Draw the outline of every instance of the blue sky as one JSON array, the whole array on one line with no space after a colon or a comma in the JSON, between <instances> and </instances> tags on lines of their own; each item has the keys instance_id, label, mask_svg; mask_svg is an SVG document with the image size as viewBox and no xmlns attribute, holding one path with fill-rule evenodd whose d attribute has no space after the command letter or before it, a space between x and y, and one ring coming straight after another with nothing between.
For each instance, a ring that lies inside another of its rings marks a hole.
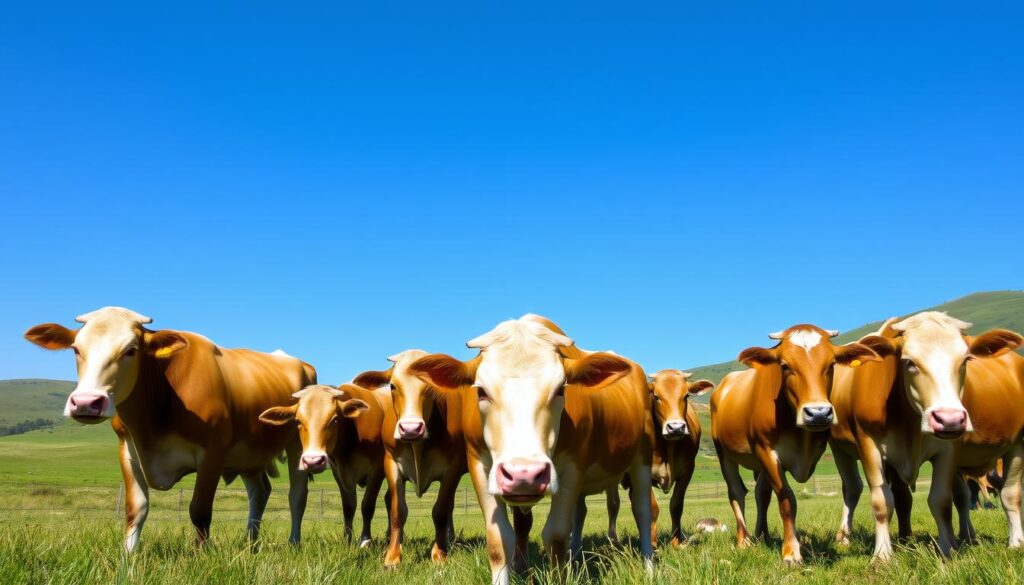
<instances>
[{"instance_id":1,"label":"blue sky","mask_svg":"<svg viewBox=\"0 0 1024 585\"><path fill-rule=\"evenodd\" d=\"M475 4L374 3L376 12L305 4L284 8L261 4L155 7L39 3L8 7L0 24L0 251L0 377L74 378L71 354L44 352L20 339L25 328L42 321L72 324L75 316L105 305L123 305L154 317L154 326L199 331L225 346L285 350L316 364L324 382L340 382L410 346L468 356L463 343L503 320L532 310L553 317L585 348L614 349L653 370L728 360L746 346L769 343L767 333L801 321L841 330L981 290L1024 288L1020 250L1024 169L1024 21L1019 4L852 3L540 4L506 8Z\"/></svg>"}]
</instances>

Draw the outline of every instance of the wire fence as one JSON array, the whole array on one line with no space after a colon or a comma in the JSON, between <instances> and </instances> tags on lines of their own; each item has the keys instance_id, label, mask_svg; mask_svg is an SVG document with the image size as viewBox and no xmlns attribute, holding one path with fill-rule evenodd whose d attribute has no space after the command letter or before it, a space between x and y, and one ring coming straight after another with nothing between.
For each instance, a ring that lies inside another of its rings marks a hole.
<instances>
[{"instance_id":1,"label":"wire fence","mask_svg":"<svg viewBox=\"0 0 1024 585\"><path fill-rule=\"evenodd\" d=\"M103 487L33 484L0 486L0 516L104 516L122 518L125 488L121 485ZM333 482L310 486L305 518L309 520L341 521L342 517L340 495ZM150 490L150 516L171 517L187 521L192 489L187 486L161 492ZM217 516L245 518L248 512L248 498L245 489L221 486L218 490L214 507ZM805 484L793 484L798 497L837 497L842 493L840 476L814 477ZM726 485L720 481L691 482L686 494L686 502L727 501ZM407 488L406 497L410 518L429 518L436 495L436 485L418 499L413 490ZM476 495L469 481L463 481L457 492L454 511L456 517L480 514ZM289 513L287 486L275 486L267 505L265 518L286 517ZM600 493L587 497L588 508L595 510L607 505L606 494ZM655 489L655 497L662 508L667 509L670 495ZM377 505L377 514L385 514L384 495L385 489L381 489ZM623 511L628 511L629 502L626 492L619 490ZM538 504L538 510L545 510L549 502L545 500ZM748 481L748 489L753 490L753 483ZM362 498L361 488L357 497Z\"/></svg>"}]
</instances>

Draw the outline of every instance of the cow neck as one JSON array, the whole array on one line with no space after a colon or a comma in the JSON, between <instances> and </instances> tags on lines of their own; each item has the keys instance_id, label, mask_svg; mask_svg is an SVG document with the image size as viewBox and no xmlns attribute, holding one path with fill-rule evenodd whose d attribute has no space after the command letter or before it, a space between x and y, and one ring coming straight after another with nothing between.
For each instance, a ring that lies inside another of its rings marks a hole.
<instances>
[{"instance_id":1,"label":"cow neck","mask_svg":"<svg viewBox=\"0 0 1024 585\"><path fill-rule=\"evenodd\" d=\"M901 351L896 354L884 357L882 363L873 367L880 368L879 373L884 376L881 385L881 403L885 405L885 421L915 421L920 422L921 414L914 409L907 395L904 377L899 366ZM920 428L920 424L916 424L915 429Z\"/></svg>"},{"instance_id":2,"label":"cow neck","mask_svg":"<svg viewBox=\"0 0 1024 585\"><path fill-rule=\"evenodd\" d=\"M172 356L166 359L159 359L148 356L142 356L137 380L130 396L116 407L117 414L134 439L138 439L140 434L147 434L164 429L171 423L174 417L184 406L167 377L166 371L178 357Z\"/></svg>"}]
</instances>

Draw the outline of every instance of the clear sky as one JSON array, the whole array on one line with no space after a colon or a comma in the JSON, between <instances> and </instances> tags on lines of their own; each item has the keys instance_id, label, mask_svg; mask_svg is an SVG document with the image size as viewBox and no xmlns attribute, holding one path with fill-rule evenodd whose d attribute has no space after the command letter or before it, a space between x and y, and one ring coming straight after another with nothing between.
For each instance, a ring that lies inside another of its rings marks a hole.
<instances>
[{"instance_id":1,"label":"clear sky","mask_svg":"<svg viewBox=\"0 0 1024 585\"><path fill-rule=\"evenodd\" d=\"M841 330L982 290L1024 288L1020 232L1024 214L1024 17L1020 3L620 3L511 3L374 3L376 12L297 2L286 8L251 2L230 6L23 2L8 5L0 22L0 377L74 378L72 355L39 350L20 338L26 327L51 320L71 326L76 315L107 305L123 305L155 318L153 326L198 331L223 345L285 350L315 364L324 382L342 382L361 370L386 367L385 356L413 346L468 357L464 342L508 318L535 311L555 319L586 349L614 349L653 370L728 360L745 346L770 343L767 333L803 321Z\"/></svg>"}]
</instances>

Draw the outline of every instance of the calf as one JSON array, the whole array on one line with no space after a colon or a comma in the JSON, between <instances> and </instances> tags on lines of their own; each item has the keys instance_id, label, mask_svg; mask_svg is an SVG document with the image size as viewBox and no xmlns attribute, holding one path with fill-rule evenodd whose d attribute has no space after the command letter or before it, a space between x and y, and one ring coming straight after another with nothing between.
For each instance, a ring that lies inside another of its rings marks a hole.
<instances>
[{"instance_id":1,"label":"calf","mask_svg":"<svg viewBox=\"0 0 1024 585\"><path fill-rule=\"evenodd\" d=\"M149 488L168 490L189 472L197 474L189 511L200 545L208 539L215 493L222 476L229 482L240 474L249 496L248 536L255 541L271 487L267 472L274 469L274 458L285 449L289 458L291 529L291 542L299 542L307 494L307 472L297 469L301 446L294 430L260 424L259 415L268 408L290 403L294 392L317 381L313 367L281 352L269 354L243 349L226 349L195 333L167 330L154 331L143 327L153 320L124 308L108 307L77 317L83 326L75 331L56 324L37 325L24 333L27 340L50 350L73 348L78 368L78 385L68 397L64 413L78 422L92 424L110 419L119 441L120 463L125 485L126 528L124 546L130 552L136 548L149 508Z\"/></svg>"},{"instance_id":2,"label":"calf","mask_svg":"<svg viewBox=\"0 0 1024 585\"><path fill-rule=\"evenodd\" d=\"M754 470L758 478L757 502L759 519L755 532L758 537L767 536L767 526L764 521L771 489L778 498L783 527L782 559L785 564L801 564L802 560L796 529L796 500L786 478L786 472L802 483L809 479L827 444L829 429L833 423L833 409L829 400L834 364L856 366L865 361L876 361L881 358L868 346L858 343L836 346L828 340L838 332L824 330L812 325L798 325L769 336L780 341L774 348L751 347L740 353L738 360L753 369L727 374L711 397L712 435L736 520L737 545L743 547L750 543L744 517L746 487L739 473L740 465Z\"/></svg>"},{"instance_id":3,"label":"calf","mask_svg":"<svg viewBox=\"0 0 1024 585\"><path fill-rule=\"evenodd\" d=\"M410 371L410 364L428 354L421 350L408 350L387 359L394 364L388 371L366 371L352 380L355 384L374 388L385 386L390 389L390 399L385 410L382 435L384 450L383 466L391 495L389 502L390 538L384 561L386 567L395 567L401 562L401 546L407 514L404 483L411 481L419 498L434 481L441 483L432 513L436 533L430 556L435 563L445 560L449 550L454 502L459 482L467 470L462 411L462 397L457 393L438 393Z\"/></svg>"},{"instance_id":4,"label":"calf","mask_svg":"<svg viewBox=\"0 0 1024 585\"><path fill-rule=\"evenodd\" d=\"M434 386L462 396L466 405L463 414L469 470L486 523L486 536L493 583L506 583L517 546L521 554L531 515L516 514L516 530L510 523L505 507L529 509L547 495L552 496L550 512L543 533L544 544L555 565L563 567L571 548L578 553L584 513L573 514L587 494L603 492L628 474L633 485L650 486L654 426L646 375L638 365L604 351L585 355L556 325L541 317L530 315L506 322L466 344L481 353L467 363L440 353L423 357L412 363L409 370ZM650 489L636 489L631 492L632 508L639 532L641 554L650 568L653 551L650 534Z\"/></svg>"},{"instance_id":5,"label":"calf","mask_svg":"<svg viewBox=\"0 0 1024 585\"><path fill-rule=\"evenodd\" d=\"M316 475L330 467L340 491L343 509L345 538L351 544L356 503L356 486L363 486L365 490L361 505L362 529L359 544L360 548L368 546L371 540L371 524L380 488L384 479L384 450L381 433L385 410L380 400L370 390L348 383L337 388L324 385L309 386L293 395L299 400L295 405L273 407L260 414L260 421L273 426L292 425L297 427L303 450L298 463L299 469Z\"/></svg>"}]
</instances>

